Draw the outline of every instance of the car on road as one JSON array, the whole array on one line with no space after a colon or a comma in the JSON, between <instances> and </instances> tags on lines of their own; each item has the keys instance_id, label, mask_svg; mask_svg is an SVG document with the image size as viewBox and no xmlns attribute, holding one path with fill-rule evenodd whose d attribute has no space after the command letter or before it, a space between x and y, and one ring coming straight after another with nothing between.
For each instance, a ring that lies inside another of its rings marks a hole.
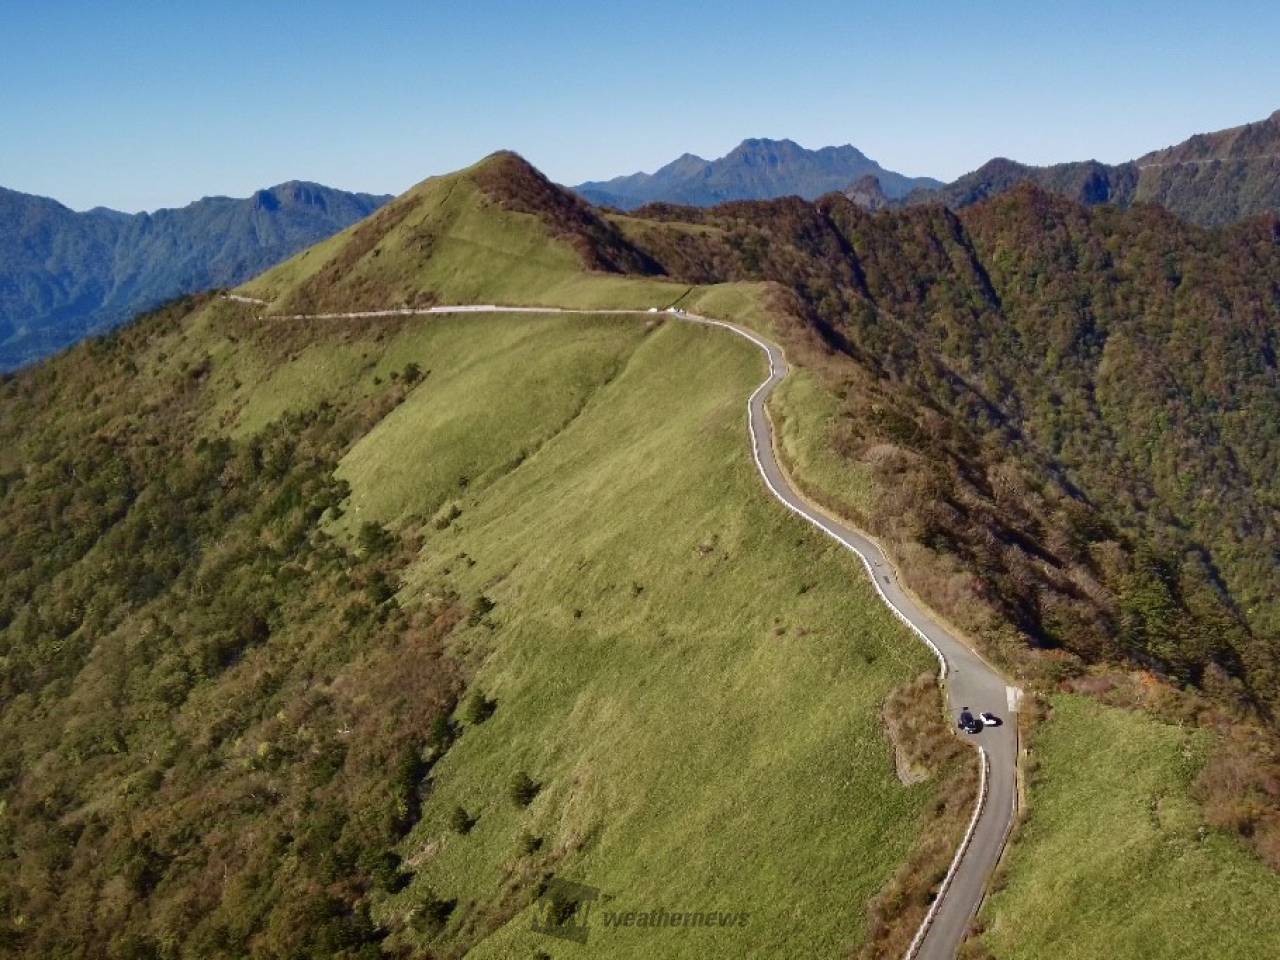
<instances>
[{"instance_id":1,"label":"car on road","mask_svg":"<svg viewBox=\"0 0 1280 960\"><path fill-rule=\"evenodd\" d=\"M1003 722L1001 718L990 712L981 712L978 718L984 726L1000 726Z\"/></svg>"},{"instance_id":2,"label":"car on road","mask_svg":"<svg viewBox=\"0 0 1280 960\"><path fill-rule=\"evenodd\" d=\"M974 716L968 707L963 707L957 724L958 728L970 734L976 734L982 730L985 723Z\"/></svg>"}]
</instances>

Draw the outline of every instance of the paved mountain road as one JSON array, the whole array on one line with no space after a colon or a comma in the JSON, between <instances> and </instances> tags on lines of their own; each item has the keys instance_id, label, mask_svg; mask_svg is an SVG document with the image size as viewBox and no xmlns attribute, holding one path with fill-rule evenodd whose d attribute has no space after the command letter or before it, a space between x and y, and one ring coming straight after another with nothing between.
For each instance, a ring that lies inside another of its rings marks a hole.
<instances>
[{"instance_id":1,"label":"paved mountain road","mask_svg":"<svg viewBox=\"0 0 1280 960\"><path fill-rule=\"evenodd\" d=\"M773 495L792 510L857 554L863 561L882 600L930 646L941 662L952 717L964 707L994 713L1009 721L1000 727L987 727L977 736L983 768L982 785L974 818L949 871L940 894L906 957L948 960L953 959L980 904L1012 824L1016 802L1017 719L1008 710L1017 703L1002 677L934 618L901 586L896 570L875 541L809 505L792 486L777 462L774 433L767 409L768 398L789 371L782 348L735 324L689 316L690 320L724 327L756 343L769 357L770 373L748 400L749 428L758 468Z\"/></svg>"},{"instance_id":2,"label":"paved mountain road","mask_svg":"<svg viewBox=\"0 0 1280 960\"><path fill-rule=\"evenodd\" d=\"M964 706L976 713L988 710L1006 719L1004 726L988 727L974 737L982 766L981 787L971 823L932 906L906 956L906 960L953 960L983 897L1006 840L1016 810L1017 694L992 667L949 631L906 591L896 570L875 541L812 506L794 488L779 465L767 401L789 370L783 349L744 326L678 311L610 310L484 305L269 317L273 319L341 319L387 316L474 313L518 313L662 316L726 329L758 346L769 359L769 375L748 398L748 426L756 465L769 490L782 504L860 556L880 597L909 628L928 644L939 660L953 719Z\"/></svg>"}]
</instances>

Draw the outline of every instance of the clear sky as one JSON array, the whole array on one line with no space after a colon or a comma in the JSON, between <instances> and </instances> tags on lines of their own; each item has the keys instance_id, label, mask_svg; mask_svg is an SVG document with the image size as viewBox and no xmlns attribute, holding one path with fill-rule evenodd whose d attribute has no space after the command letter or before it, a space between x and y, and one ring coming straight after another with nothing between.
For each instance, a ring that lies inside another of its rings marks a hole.
<instances>
[{"instance_id":1,"label":"clear sky","mask_svg":"<svg viewBox=\"0 0 1280 960\"><path fill-rule=\"evenodd\" d=\"M291 178L374 192L398 192L426 176L466 165L498 147L515 148L560 183L654 169L685 151L715 158L747 136L789 137L809 147L850 142L891 170L950 179L999 154L1032 163L1091 158L1117 162L1203 132L1265 117L1280 106L1280 2L873 2L628 2L384 2L77 2L0 0L0 185L57 198L77 210L101 204L131 211L178 205L208 194L242 195Z\"/></svg>"}]
</instances>

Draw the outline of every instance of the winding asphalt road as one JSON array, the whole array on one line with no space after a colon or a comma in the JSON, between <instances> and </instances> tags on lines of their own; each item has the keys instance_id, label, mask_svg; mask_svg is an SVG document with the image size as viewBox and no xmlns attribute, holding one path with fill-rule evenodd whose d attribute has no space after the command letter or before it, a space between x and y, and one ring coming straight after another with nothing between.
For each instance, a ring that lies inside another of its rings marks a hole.
<instances>
[{"instance_id":1,"label":"winding asphalt road","mask_svg":"<svg viewBox=\"0 0 1280 960\"><path fill-rule=\"evenodd\" d=\"M937 655L953 719L966 706L975 713L989 711L1005 719L1004 726L988 727L973 737L981 766L981 784L972 819L939 891L904 960L953 960L981 903L1011 827L1017 804L1017 691L1008 687L1000 674L940 623L902 585L896 569L875 541L811 505L795 489L779 465L767 401L789 370L782 348L741 325L670 309L659 315L729 330L758 346L769 359L769 375L748 398L748 426L756 464L769 490L782 504L859 556L883 602ZM653 311L465 305L459 306L272 317L276 319L348 319L386 316L477 313L593 314L653 316Z\"/></svg>"}]
</instances>

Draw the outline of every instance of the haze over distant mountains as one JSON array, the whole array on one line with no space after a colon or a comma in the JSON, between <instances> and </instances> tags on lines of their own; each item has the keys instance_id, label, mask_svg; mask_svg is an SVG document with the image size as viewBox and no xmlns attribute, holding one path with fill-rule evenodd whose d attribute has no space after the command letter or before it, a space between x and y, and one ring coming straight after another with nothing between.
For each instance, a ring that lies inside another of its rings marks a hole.
<instances>
[{"instance_id":1,"label":"haze over distant mountains","mask_svg":"<svg viewBox=\"0 0 1280 960\"><path fill-rule=\"evenodd\" d=\"M1203 226L1217 226L1270 211L1280 210L1280 109L1265 120L1206 134L1198 134L1179 144L1151 152L1133 161L1112 166L1093 160L1035 167L999 157L941 188L913 191L903 202L913 204L941 202L955 210L1001 193L1020 183L1031 181L1044 189L1086 205L1109 203L1124 207L1140 202L1156 203L1185 220ZM864 180L850 197L873 208L879 201ZM881 190L890 203L901 198L881 181Z\"/></svg>"},{"instance_id":2,"label":"haze over distant mountains","mask_svg":"<svg viewBox=\"0 0 1280 960\"><path fill-rule=\"evenodd\" d=\"M910 177L884 168L851 145L807 149L790 140L747 139L725 156L711 161L687 153L651 174L641 173L579 184L574 190L592 203L627 210L658 201L706 207L730 200L771 199L793 194L812 200L826 193L843 190L860 177L870 174L876 176L883 191L890 197L905 197L909 192L942 187L942 182L926 177Z\"/></svg>"},{"instance_id":3,"label":"haze over distant mountains","mask_svg":"<svg viewBox=\"0 0 1280 960\"><path fill-rule=\"evenodd\" d=\"M99 207L81 214L53 200L0 188L0 371L8 370L48 355L91 334L108 329L181 294L238 283L359 220L380 207L389 197L347 192L308 182L290 182L259 191L249 198L208 197L181 208L131 215Z\"/></svg>"}]
</instances>

